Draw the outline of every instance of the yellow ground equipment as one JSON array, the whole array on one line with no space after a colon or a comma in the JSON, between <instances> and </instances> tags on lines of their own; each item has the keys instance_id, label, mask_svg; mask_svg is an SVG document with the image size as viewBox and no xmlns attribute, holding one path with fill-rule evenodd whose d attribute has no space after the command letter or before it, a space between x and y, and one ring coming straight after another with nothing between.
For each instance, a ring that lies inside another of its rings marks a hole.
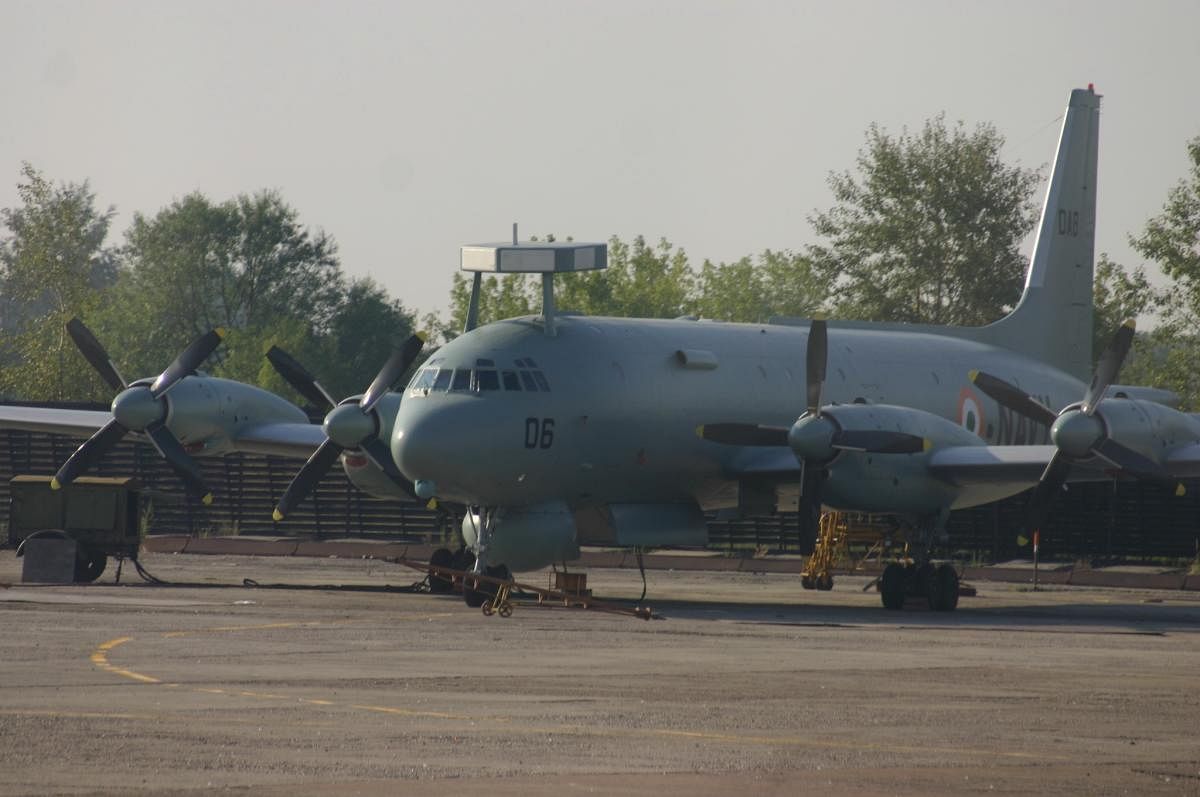
<instances>
[{"instance_id":1,"label":"yellow ground equipment","mask_svg":"<svg viewBox=\"0 0 1200 797\"><path fill-rule=\"evenodd\" d=\"M832 590L834 570L854 571L870 560L881 561L885 559L908 559L908 546L894 524L884 517L856 513L826 512L821 515L818 537L814 550L801 574L801 582L804 589Z\"/></svg>"}]
</instances>

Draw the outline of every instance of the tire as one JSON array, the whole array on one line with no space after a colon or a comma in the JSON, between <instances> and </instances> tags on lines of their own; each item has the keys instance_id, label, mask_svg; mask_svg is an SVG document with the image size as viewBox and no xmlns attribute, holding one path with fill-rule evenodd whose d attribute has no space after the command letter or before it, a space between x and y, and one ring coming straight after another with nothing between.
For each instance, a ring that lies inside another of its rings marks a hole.
<instances>
[{"instance_id":1,"label":"tire","mask_svg":"<svg viewBox=\"0 0 1200 797\"><path fill-rule=\"evenodd\" d=\"M833 578L831 574L826 572L819 575L816 580L815 585L816 589L822 591L830 591L833 587Z\"/></svg>"},{"instance_id":2,"label":"tire","mask_svg":"<svg viewBox=\"0 0 1200 797\"><path fill-rule=\"evenodd\" d=\"M90 583L99 578L106 568L108 558L106 554L98 552L81 545L76 548L76 557L74 579L76 583Z\"/></svg>"},{"instance_id":3,"label":"tire","mask_svg":"<svg viewBox=\"0 0 1200 797\"><path fill-rule=\"evenodd\" d=\"M807 574L802 574L801 579L801 585L803 589L812 590L816 588L816 585L811 575Z\"/></svg>"},{"instance_id":4,"label":"tire","mask_svg":"<svg viewBox=\"0 0 1200 797\"><path fill-rule=\"evenodd\" d=\"M882 602L885 609L894 610L903 609L907 595L907 570L903 565L893 562L888 565L881 576L879 585Z\"/></svg>"},{"instance_id":5,"label":"tire","mask_svg":"<svg viewBox=\"0 0 1200 797\"><path fill-rule=\"evenodd\" d=\"M935 610L948 612L956 609L959 596L959 579L956 571L951 564L942 564L936 568L933 581L938 598L938 605Z\"/></svg>"},{"instance_id":6,"label":"tire","mask_svg":"<svg viewBox=\"0 0 1200 797\"><path fill-rule=\"evenodd\" d=\"M431 571L428 578L430 592L436 594L446 594L452 591L454 586L452 577L438 575ZM454 553L445 548L439 548L433 552L430 558L430 564L439 567L454 569Z\"/></svg>"}]
</instances>

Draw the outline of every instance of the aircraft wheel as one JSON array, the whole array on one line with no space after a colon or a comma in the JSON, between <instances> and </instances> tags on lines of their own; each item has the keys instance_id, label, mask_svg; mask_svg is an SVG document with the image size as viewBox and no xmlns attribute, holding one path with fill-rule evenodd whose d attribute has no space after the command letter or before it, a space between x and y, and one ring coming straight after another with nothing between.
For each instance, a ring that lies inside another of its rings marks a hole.
<instances>
[{"instance_id":1,"label":"aircraft wheel","mask_svg":"<svg viewBox=\"0 0 1200 797\"><path fill-rule=\"evenodd\" d=\"M928 599L929 608L934 611L941 611L941 595L938 587L936 575L936 567L932 564L927 562L919 566L915 575L916 588Z\"/></svg>"},{"instance_id":2,"label":"aircraft wheel","mask_svg":"<svg viewBox=\"0 0 1200 797\"><path fill-rule=\"evenodd\" d=\"M77 551L74 574L74 580L78 583L87 583L94 582L105 570L108 558L106 554L95 551L87 547L79 545Z\"/></svg>"},{"instance_id":3,"label":"aircraft wheel","mask_svg":"<svg viewBox=\"0 0 1200 797\"><path fill-rule=\"evenodd\" d=\"M511 617L513 610L513 605L509 602L505 601L499 608L499 613L501 617L506 618Z\"/></svg>"},{"instance_id":4,"label":"aircraft wheel","mask_svg":"<svg viewBox=\"0 0 1200 797\"><path fill-rule=\"evenodd\" d=\"M938 605L935 607L931 596L931 608L940 611L953 611L957 606L959 595L959 579L956 571L951 564L942 564L936 568L933 580L934 591L938 596Z\"/></svg>"},{"instance_id":5,"label":"aircraft wheel","mask_svg":"<svg viewBox=\"0 0 1200 797\"><path fill-rule=\"evenodd\" d=\"M801 587L807 590L812 590L816 588L816 585L812 576L805 572L801 577Z\"/></svg>"},{"instance_id":6,"label":"aircraft wheel","mask_svg":"<svg viewBox=\"0 0 1200 797\"><path fill-rule=\"evenodd\" d=\"M823 572L816 578L815 586L817 590L826 591L832 590L833 586L833 575L827 572Z\"/></svg>"},{"instance_id":7,"label":"aircraft wheel","mask_svg":"<svg viewBox=\"0 0 1200 797\"><path fill-rule=\"evenodd\" d=\"M489 600L485 600L482 605L482 612L484 616L490 617L494 612L494 608L492 602Z\"/></svg>"},{"instance_id":8,"label":"aircraft wheel","mask_svg":"<svg viewBox=\"0 0 1200 797\"><path fill-rule=\"evenodd\" d=\"M886 609L899 610L904 607L907 591L907 576L906 569L903 565L893 562L885 568L879 582L879 587L883 605Z\"/></svg>"},{"instance_id":9,"label":"aircraft wheel","mask_svg":"<svg viewBox=\"0 0 1200 797\"><path fill-rule=\"evenodd\" d=\"M440 594L450 593L453 589L453 580L449 577L436 574L431 571L428 577L429 588L431 593ZM433 552L430 558L430 565L454 569L454 553L445 548L439 548Z\"/></svg>"}]
</instances>

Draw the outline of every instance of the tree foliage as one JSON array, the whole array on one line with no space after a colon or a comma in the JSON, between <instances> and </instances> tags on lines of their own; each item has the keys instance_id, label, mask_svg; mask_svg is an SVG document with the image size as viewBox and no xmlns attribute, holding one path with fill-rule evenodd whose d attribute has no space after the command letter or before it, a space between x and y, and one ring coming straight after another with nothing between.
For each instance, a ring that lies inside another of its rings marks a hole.
<instances>
[{"instance_id":1,"label":"tree foliage","mask_svg":"<svg viewBox=\"0 0 1200 797\"><path fill-rule=\"evenodd\" d=\"M127 379L157 374L194 338L215 327L225 328L225 339L210 364L212 374L266 387L297 399L264 359L265 350L276 343L306 363L337 397L362 391L391 352L389 347L411 334L413 315L370 278L345 280L332 238L300 226L297 213L275 192L265 191L217 203L195 192L150 216L136 213L122 249L105 248L104 241L114 211L98 212L87 184L54 186L26 164L19 189L24 205L0 212L10 234L0 241L3 320L9 331L0 342L0 389L13 397L36 400L109 399L112 391L98 380L63 331L67 318L80 315L96 332Z\"/></svg>"},{"instance_id":2,"label":"tree foliage","mask_svg":"<svg viewBox=\"0 0 1200 797\"><path fill-rule=\"evenodd\" d=\"M706 260L700 270L694 310L702 317L725 321L764 322L775 316L809 317L821 311L829 290L828 280L814 270L808 257L794 253L766 250L754 257L744 257L732 263L712 263Z\"/></svg>"},{"instance_id":3,"label":"tree foliage","mask_svg":"<svg viewBox=\"0 0 1200 797\"><path fill-rule=\"evenodd\" d=\"M827 282L812 270L809 259L795 253L769 251L730 263L704 262L698 274L692 267L685 251L662 238L652 246L640 235L628 243L615 236L608 241L608 267L603 270L557 275L555 285L555 305L561 310L596 316L672 318L690 314L717 320L759 322L776 315L807 316L819 310L827 295ZM532 275L485 277L481 282L480 323L541 312L541 281ZM464 327L473 280L462 273L455 275L451 292L451 321L442 325L427 317L425 326L451 338Z\"/></svg>"},{"instance_id":4,"label":"tree foliage","mask_svg":"<svg viewBox=\"0 0 1200 797\"><path fill-rule=\"evenodd\" d=\"M87 182L55 185L28 163L24 163L18 188L22 206L0 210L0 220L9 233L0 242L0 291L4 333L0 346L0 393L17 398L49 400L108 398L108 389L92 373L64 331L64 324L71 316L86 314L100 303L101 291L111 283L115 275L114 252L103 245L114 211L95 208L95 197Z\"/></svg>"},{"instance_id":5,"label":"tree foliage","mask_svg":"<svg viewBox=\"0 0 1200 797\"><path fill-rule=\"evenodd\" d=\"M177 352L198 335L217 327L236 331L243 337L263 336L287 320L303 320L312 336L324 334L343 296L344 286L334 242L322 232L313 234L299 224L296 212L275 192L265 191L215 204L200 193L191 193L150 217L135 213L122 253L121 290L106 327L123 336L122 349L141 373L163 367L163 352ZM225 369L231 377L251 381L258 370L256 363L252 372L231 366ZM230 348L217 351L218 362L225 362Z\"/></svg>"},{"instance_id":6,"label":"tree foliage","mask_svg":"<svg viewBox=\"0 0 1200 797\"><path fill-rule=\"evenodd\" d=\"M1130 243L1139 254L1157 265L1171 283L1162 291L1144 290L1145 308L1158 310L1160 323L1151 333L1138 336L1130 368L1122 373L1122 380L1172 389L1179 394L1185 407L1193 409L1200 407L1200 374L1195 366L1200 360L1200 254L1200 135L1188 142L1189 172L1170 191L1161 213L1149 220L1140 235L1130 237Z\"/></svg>"},{"instance_id":7,"label":"tree foliage","mask_svg":"<svg viewBox=\"0 0 1200 797\"><path fill-rule=\"evenodd\" d=\"M933 324L978 325L998 319L1019 299L1025 263L1017 247L1035 223L1037 210L1032 198L1039 177L1035 171L1005 165L999 157L1004 140L992 125L982 124L969 133L961 123L950 129L941 115L927 121L920 133L892 136L876 124L870 127L857 159L857 172L830 173L829 182L837 204L809 218L816 232L828 241L807 249L816 270L835 285L834 314L840 317Z\"/></svg>"}]
</instances>

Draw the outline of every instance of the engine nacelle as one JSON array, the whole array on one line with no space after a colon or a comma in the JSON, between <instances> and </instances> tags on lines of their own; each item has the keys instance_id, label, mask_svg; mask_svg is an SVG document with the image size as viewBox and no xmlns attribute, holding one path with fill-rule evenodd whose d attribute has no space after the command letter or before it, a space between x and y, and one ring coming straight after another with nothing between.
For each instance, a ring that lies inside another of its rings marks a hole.
<instances>
[{"instance_id":1,"label":"engine nacelle","mask_svg":"<svg viewBox=\"0 0 1200 797\"><path fill-rule=\"evenodd\" d=\"M918 409L889 405L839 405L822 409L844 430L890 430L922 437L930 442L926 452L915 454L889 454L843 451L827 466L831 475L824 487L824 502L833 507L852 511L926 514L950 507L962 498L962 490L930 474L927 466L931 451L944 446L982 446L986 443L975 434L944 418Z\"/></svg>"},{"instance_id":2,"label":"engine nacelle","mask_svg":"<svg viewBox=\"0 0 1200 797\"><path fill-rule=\"evenodd\" d=\"M1189 443L1200 442L1200 424L1190 415L1157 403L1135 399L1107 398L1097 406L1096 415L1102 417L1105 435L1115 441L1148 457L1161 464L1167 450Z\"/></svg>"},{"instance_id":3,"label":"engine nacelle","mask_svg":"<svg viewBox=\"0 0 1200 797\"><path fill-rule=\"evenodd\" d=\"M503 564L515 572L536 570L555 563L578 559L580 552L576 537L576 526L573 514L564 502L551 502L527 507L507 507L499 509L493 521L494 528L486 554L487 565L492 566ZM464 517L461 533L468 548L478 554L480 519L478 514L469 511Z\"/></svg>"}]
</instances>

